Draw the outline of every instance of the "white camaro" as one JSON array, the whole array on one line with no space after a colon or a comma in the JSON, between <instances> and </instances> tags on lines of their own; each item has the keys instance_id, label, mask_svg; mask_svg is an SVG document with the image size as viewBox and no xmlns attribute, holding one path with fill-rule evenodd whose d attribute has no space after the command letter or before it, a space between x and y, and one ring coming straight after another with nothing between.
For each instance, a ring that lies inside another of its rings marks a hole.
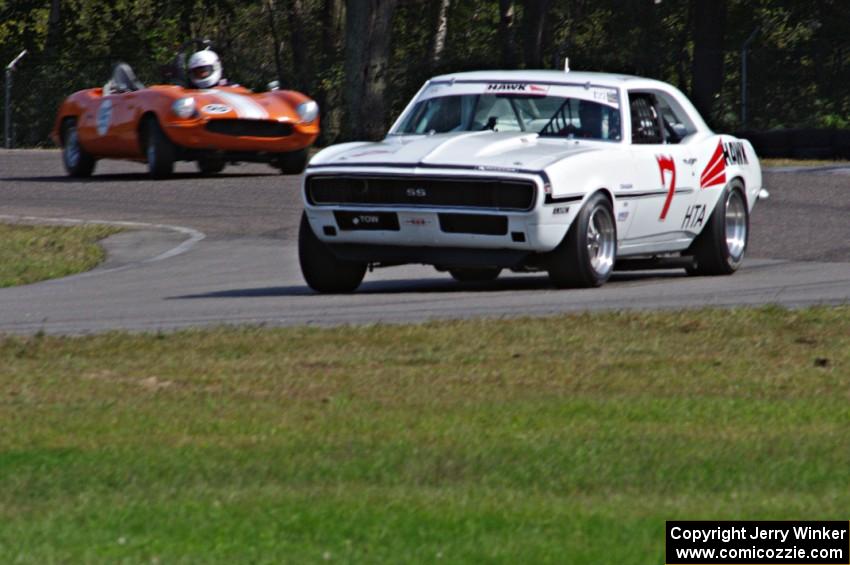
<instances>
[{"instance_id":1,"label":"white camaro","mask_svg":"<svg viewBox=\"0 0 850 565\"><path fill-rule=\"evenodd\" d=\"M700 275L731 274L741 265L747 243L750 211L762 190L761 168L749 141L712 132L686 97L673 86L654 80L613 74L549 71L487 71L446 75L430 79L410 102L383 141L339 144L322 150L310 161L304 180L305 209L299 235L300 265L308 285L320 292L350 292L359 286L368 267L418 263L433 265L460 280L492 280L505 268L517 271L546 271L557 287L589 287L603 285L614 269L678 267Z\"/></svg>"}]
</instances>

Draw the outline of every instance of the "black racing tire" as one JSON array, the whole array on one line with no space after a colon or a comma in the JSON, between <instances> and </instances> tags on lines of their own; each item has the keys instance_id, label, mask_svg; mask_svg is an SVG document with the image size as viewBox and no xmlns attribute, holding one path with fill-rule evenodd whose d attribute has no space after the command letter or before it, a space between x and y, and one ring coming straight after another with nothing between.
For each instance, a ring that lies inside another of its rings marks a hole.
<instances>
[{"instance_id":1,"label":"black racing tire","mask_svg":"<svg viewBox=\"0 0 850 565\"><path fill-rule=\"evenodd\" d=\"M291 175L300 174L305 170L308 160L308 150L305 148L300 150L286 153L282 153L276 156L272 164L280 170L281 174Z\"/></svg>"},{"instance_id":2,"label":"black racing tire","mask_svg":"<svg viewBox=\"0 0 850 565\"><path fill-rule=\"evenodd\" d=\"M684 254L694 256L694 265L686 269L689 275L704 276L729 275L737 271L743 261L748 242L749 226L749 214L742 184L738 181L731 181L724 189L705 227Z\"/></svg>"},{"instance_id":3,"label":"black racing tire","mask_svg":"<svg viewBox=\"0 0 850 565\"><path fill-rule=\"evenodd\" d=\"M366 263L346 261L338 259L328 247L316 237L310 225L305 213L302 213L298 238L299 261L303 277L310 288L321 293L350 293L357 289L361 283L365 275L367 267Z\"/></svg>"},{"instance_id":4,"label":"black racing tire","mask_svg":"<svg viewBox=\"0 0 850 565\"><path fill-rule=\"evenodd\" d=\"M487 282L496 280L501 273L502 269L498 267L477 267L475 268L463 268L449 269L449 273L456 281L463 282Z\"/></svg>"},{"instance_id":5,"label":"black racing tire","mask_svg":"<svg viewBox=\"0 0 850 565\"><path fill-rule=\"evenodd\" d=\"M96 164L96 159L83 148L79 141L77 130L77 122L75 118L71 118L64 121L62 127L62 152L63 164L68 175L73 177L82 178L91 176Z\"/></svg>"},{"instance_id":6,"label":"black racing tire","mask_svg":"<svg viewBox=\"0 0 850 565\"><path fill-rule=\"evenodd\" d=\"M225 160L213 157L203 157L197 160L197 165L199 172L203 175L211 175L219 173L224 169L226 164Z\"/></svg>"},{"instance_id":7,"label":"black racing tire","mask_svg":"<svg viewBox=\"0 0 850 565\"><path fill-rule=\"evenodd\" d=\"M176 147L172 141L168 138L155 118L148 118L144 124L145 132L145 152L150 176L155 179L162 179L170 177L172 175L177 152Z\"/></svg>"},{"instance_id":8,"label":"black racing tire","mask_svg":"<svg viewBox=\"0 0 850 565\"><path fill-rule=\"evenodd\" d=\"M590 197L573 222L562 242L547 256L547 268L551 282L558 288L578 288L599 287L607 281L612 273L617 251L617 236L612 204L604 194L600 192Z\"/></svg>"}]
</instances>

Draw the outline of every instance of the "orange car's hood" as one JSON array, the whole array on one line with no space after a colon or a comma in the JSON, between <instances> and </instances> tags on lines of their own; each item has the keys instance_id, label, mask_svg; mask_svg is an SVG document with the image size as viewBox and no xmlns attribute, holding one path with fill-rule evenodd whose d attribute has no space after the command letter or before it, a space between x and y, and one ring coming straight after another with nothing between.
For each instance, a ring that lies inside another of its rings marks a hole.
<instances>
[{"instance_id":1,"label":"orange car's hood","mask_svg":"<svg viewBox=\"0 0 850 565\"><path fill-rule=\"evenodd\" d=\"M224 86L211 89L188 89L173 87L152 87L159 90L172 89L170 96L175 97L186 97L191 96L195 99L197 109L203 117L208 119L229 118L287 121L298 122L300 119L295 109L296 98L307 100L305 96L288 91L275 91L256 93L241 87Z\"/></svg>"}]
</instances>

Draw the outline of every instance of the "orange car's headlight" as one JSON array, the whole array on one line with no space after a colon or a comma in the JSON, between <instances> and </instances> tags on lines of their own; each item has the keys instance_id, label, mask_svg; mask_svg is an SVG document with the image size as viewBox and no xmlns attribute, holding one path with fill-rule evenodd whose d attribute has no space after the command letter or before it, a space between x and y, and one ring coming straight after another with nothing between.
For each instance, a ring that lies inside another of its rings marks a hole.
<instances>
[{"instance_id":1,"label":"orange car's headlight","mask_svg":"<svg viewBox=\"0 0 850 565\"><path fill-rule=\"evenodd\" d=\"M319 105L314 101L307 101L297 106L296 110L302 122L307 123L314 121L318 117L319 111Z\"/></svg>"},{"instance_id":2,"label":"orange car's headlight","mask_svg":"<svg viewBox=\"0 0 850 565\"><path fill-rule=\"evenodd\" d=\"M180 118L191 118L197 115L196 103L194 97L184 97L177 100L173 103L171 108L173 113Z\"/></svg>"}]
</instances>

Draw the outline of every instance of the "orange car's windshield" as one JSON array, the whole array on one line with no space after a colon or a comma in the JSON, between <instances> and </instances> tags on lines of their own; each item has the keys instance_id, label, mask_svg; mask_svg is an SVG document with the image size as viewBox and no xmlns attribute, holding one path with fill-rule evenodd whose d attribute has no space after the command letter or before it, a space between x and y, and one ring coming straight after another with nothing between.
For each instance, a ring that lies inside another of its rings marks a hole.
<instances>
[{"instance_id":1,"label":"orange car's windshield","mask_svg":"<svg viewBox=\"0 0 850 565\"><path fill-rule=\"evenodd\" d=\"M524 131L552 137L577 138L617 141L621 140L620 115L618 109L591 101L568 97L495 94L469 94L430 98L417 103L396 132L400 134L418 134L492 130L497 131Z\"/></svg>"}]
</instances>

